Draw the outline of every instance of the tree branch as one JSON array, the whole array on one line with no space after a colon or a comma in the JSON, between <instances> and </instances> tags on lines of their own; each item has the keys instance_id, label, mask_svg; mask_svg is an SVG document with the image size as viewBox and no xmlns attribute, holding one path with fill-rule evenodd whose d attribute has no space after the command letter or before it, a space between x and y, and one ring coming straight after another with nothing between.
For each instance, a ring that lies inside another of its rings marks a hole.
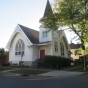
<instances>
[{"instance_id":1,"label":"tree branch","mask_svg":"<svg viewBox=\"0 0 88 88\"><path fill-rule=\"evenodd\" d=\"M81 37L75 28L73 24L70 26L69 27L80 37Z\"/></svg>"}]
</instances>

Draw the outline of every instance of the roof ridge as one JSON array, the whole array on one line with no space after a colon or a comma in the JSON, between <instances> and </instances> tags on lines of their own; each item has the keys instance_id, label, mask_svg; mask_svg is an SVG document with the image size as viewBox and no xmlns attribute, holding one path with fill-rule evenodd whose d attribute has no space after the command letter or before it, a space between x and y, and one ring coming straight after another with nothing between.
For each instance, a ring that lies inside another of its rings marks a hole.
<instances>
[{"instance_id":1,"label":"roof ridge","mask_svg":"<svg viewBox=\"0 0 88 88\"><path fill-rule=\"evenodd\" d=\"M19 26L23 31L28 38L31 42L31 43L35 44L39 43L39 31L34 30L24 26L19 24Z\"/></svg>"},{"instance_id":2,"label":"roof ridge","mask_svg":"<svg viewBox=\"0 0 88 88\"><path fill-rule=\"evenodd\" d=\"M19 24L18 24L21 28L21 26L32 30L39 32L39 31L36 30L23 25Z\"/></svg>"}]
</instances>

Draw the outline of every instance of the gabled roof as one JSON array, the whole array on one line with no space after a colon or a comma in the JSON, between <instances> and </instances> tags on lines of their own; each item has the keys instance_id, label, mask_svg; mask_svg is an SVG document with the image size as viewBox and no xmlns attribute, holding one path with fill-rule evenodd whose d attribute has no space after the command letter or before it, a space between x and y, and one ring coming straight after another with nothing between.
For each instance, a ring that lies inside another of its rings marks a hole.
<instances>
[{"instance_id":1,"label":"gabled roof","mask_svg":"<svg viewBox=\"0 0 88 88\"><path fill-rule=\"evenodd\" d=\"M71 43L69 45L71 50L72 49L77 49L81 47L81 44L77 44Z\"/></svg>"},{"instance_id":2,"label":"gabled roof","mask_svg":"<svg viewBox=\"0 0 88 88\"><path fill-rule=\"evenodd\" d=\"M39 32L35 30L29 28L21 25L19 24L18 24L26 35L30 41L34 44L38 44L39 42Z\"/></svg>"},{"instance_id":3,"label":"gabled roof","mask_svg":"<svg viewBox=\"0 0 88 88\"><path fill-rule=\"evenodd\" d=\"M49 17L47 16L51 13L52 14L53 13L49 0L47 0L47 2L44 13L43 17L40 19L40 21L47 17Z\"/></svg>"}]
</instances>

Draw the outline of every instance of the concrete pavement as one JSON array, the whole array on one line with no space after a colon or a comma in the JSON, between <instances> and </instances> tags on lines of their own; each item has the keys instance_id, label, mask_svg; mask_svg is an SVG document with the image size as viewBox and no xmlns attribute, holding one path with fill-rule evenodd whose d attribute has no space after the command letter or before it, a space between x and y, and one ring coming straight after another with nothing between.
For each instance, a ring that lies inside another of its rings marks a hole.
<instances>
[{"instance_id":1,"label":"concrete pavement","mask_svg":"<svg viewBox=\"0 0 88 88\"><path fill-rule=\"evenodd\" d=\"M1 72L8 72L17 70L21 70L19 69L14 69L10 70L6 70Z\"/></svg>"},{"instance_id":2,"label":"concrete pavement","mask_svg":"<svg viewBox=\"0 0 88 88\"><path fill-rule=\"evenodd\" d=\"M85 74L85 72L75 72L69 71L69 69L59 70L55 70L47 69L36 69L38 70L40 70L49 71L47 72L42 74L36 75L39 76L44 76L48 77L46 76L51 77L66 77L67 75L67 77L71 76L75 76ZM20 70L18 67L17 69L7 70L1 72L8 73L9 73L9 71ZM27 68L20 68L23 69L27 69L30 70L28 69L32 70L37 70L35 69ZM72 69L71 67L70 70L71 69ZM73 69L74 69L75 68L73 68ZM10 73L10 74L11 74L12 73Z\"/></svg>"},{"instance_id":3,"label":"concrete pavement","mask_svg":"<svg viewBox=\"0 0 88 88\"><path fill-rule=\"evenodd\" d=\"M81 75L85 73L83 72L76 72L66 71L62 71L54 70L56 71L52 71L45 73L37 75L40 76L50 76L55 77L56 76L57 77L61 77L72 76Z\"/></svg>"}]
</instances>

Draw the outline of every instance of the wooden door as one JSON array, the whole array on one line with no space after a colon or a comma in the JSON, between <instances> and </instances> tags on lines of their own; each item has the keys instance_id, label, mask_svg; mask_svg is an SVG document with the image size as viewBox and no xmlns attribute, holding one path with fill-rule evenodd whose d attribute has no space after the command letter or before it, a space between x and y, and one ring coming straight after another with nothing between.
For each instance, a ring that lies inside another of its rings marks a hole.
<instances>
[{"instance_id":1,"label":"wooden door","mask_svg":"<svg viewBox=\"0 0 88 88\"><path fill-rule=\"evenodd\" d=\"M40 58L42 58L45 54L45 50L40 50Z\"/></svg>"}]
</instances>

